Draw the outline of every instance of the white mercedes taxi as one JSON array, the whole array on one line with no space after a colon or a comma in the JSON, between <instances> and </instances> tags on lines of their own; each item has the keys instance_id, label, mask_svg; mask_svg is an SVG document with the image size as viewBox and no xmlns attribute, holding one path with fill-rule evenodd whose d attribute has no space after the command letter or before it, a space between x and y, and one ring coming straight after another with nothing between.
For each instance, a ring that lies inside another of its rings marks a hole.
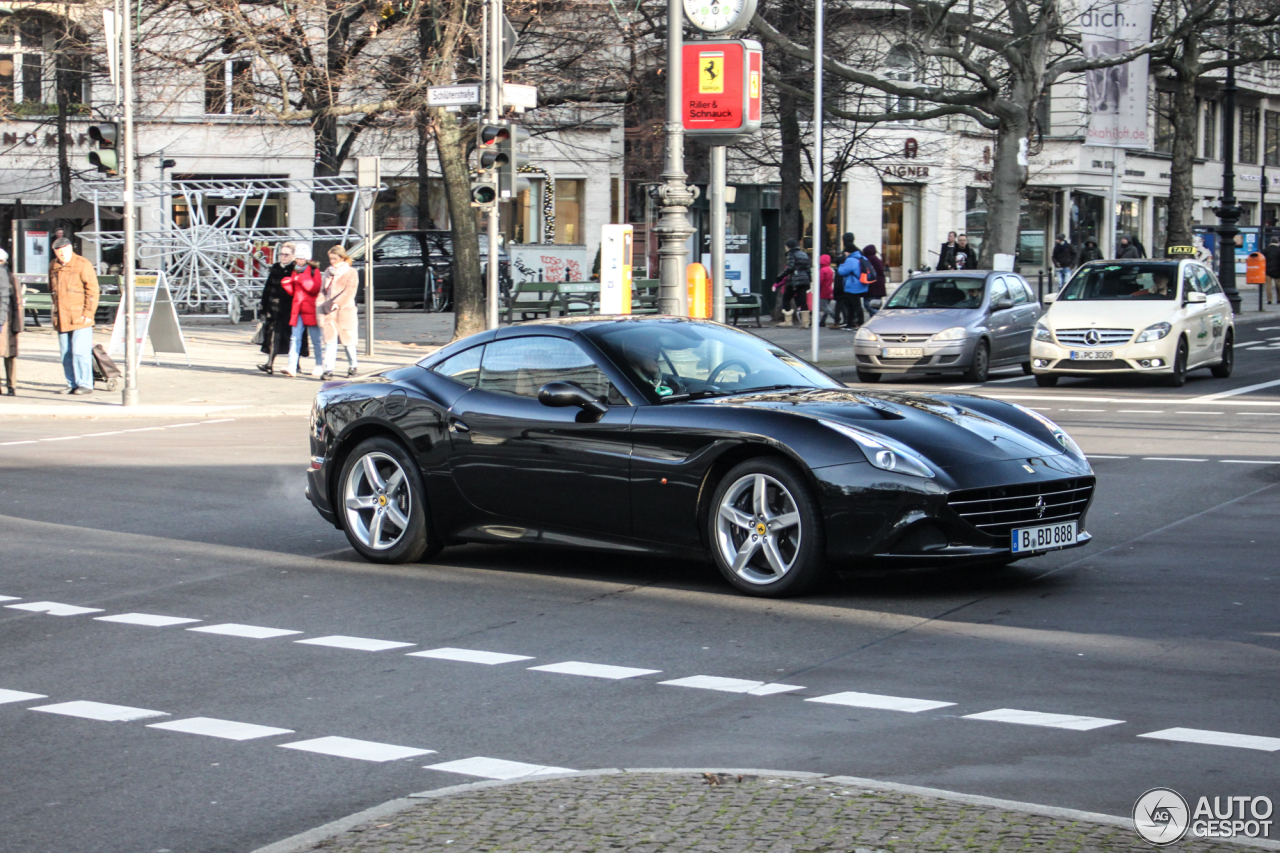
<instances>
[{"instance_id":1,"label":"white mercedes taxi","mask_svg":"<svg viewBox=\"0 0 1280 853\"><path fill-rule=\"evenodd\" d=\"M1170 386L1181 387L1189 370L1209 367L1215 377L1226 378L1232 373L1234 328L1232 309L1212 271L1194 260L1122 260L1091 262L1081 266L1059 294L1045 294L1044 303L1051 303L1038 322L1031 345L1031 366L1038 386L1054 386L1060 377L1126 373L1159 375Z\"/></svg>"}]
</instances>

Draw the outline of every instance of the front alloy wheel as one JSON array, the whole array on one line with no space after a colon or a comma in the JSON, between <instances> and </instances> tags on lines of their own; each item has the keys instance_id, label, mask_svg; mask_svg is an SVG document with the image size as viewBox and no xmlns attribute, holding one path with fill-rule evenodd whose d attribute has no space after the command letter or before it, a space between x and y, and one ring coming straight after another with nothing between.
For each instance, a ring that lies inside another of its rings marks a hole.
<instances>
[{"instance_id":1,"label":"front alloy wheel","mask_svg":"<svg viewBox=\"0 0 1280 853\"><path fill-rule=\"evenodd\" d=\"M745 462L737 466L723 479L714 496L709 530L715 562L727 579L737 588L752 595L777 596L797 594L812 586L821 574L822 545L819 515L806 483L796 474L791 466L778 460L763 458Z\"/></svg>"},{"instance_id":2,"label":"front alloy wheel","mask_svg":"<svg viewBox=\"0 0 1280 853\"><path fill-rule=\"evenodd\" d=\"M402 563L419 559L428 549L423 490L420 477L411 456L396 442L388 438L376 437L362 442L347 459L340 477L343 527L352 546L367 560L383 563Z\"/></svg>"}]
</instances>

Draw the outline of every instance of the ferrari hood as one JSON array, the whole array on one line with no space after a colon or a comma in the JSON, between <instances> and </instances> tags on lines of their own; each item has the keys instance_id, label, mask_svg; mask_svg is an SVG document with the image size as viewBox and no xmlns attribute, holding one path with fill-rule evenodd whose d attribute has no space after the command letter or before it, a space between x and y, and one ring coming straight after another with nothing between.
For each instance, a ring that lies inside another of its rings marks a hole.
<instances>
[{"instance_id":1,"label":"ferrari hood","mask_svg":"<svg viewBox=\"0 0 1280 853\"><path fill-rule=\"evenodd\" d=\"M769 408L800 416L850 425L900 441L942 469L992 461L1014 461L1063 455L1064 451L1049 429L1040 422L1009 404L984 398L960 395L934 395L816 389L711 399L706 403Z\"/></svg>"}]
</instances>

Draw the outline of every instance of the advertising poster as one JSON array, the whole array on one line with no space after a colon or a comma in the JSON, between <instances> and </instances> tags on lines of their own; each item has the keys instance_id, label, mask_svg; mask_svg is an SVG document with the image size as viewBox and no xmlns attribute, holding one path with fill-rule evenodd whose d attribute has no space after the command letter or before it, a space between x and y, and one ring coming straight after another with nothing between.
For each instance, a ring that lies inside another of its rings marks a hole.
<instances>
[{"instance_id":1,"label":"advertising poster","mask_svg":"<svg viewBox=\"0 0 1280 853\"><path fill-rule=\"evenodd\" d=\"M43 275L48 275L50 248L49 232L44 230L30 230L24 232L25 264L23 272L28 274Z\"/></svg>"},{"instance_id":2,"label":"advertising poster","mask_svg":"<svg viewBox=\"0 0 1280 853\"><path fill-rule=\"evenodd\" d=\"M1085 145L1145 149L1149 147L1148 128L1148 60L1145 56L1124 64L1089 70L1085 72L1089 119ZM1152 0L1122 0L1122 2L1088 5L1081 12L1078 24L1085 58L1093 58L1124 53L1149 41L1152 13Z\"/></svg>"}]
</instances>

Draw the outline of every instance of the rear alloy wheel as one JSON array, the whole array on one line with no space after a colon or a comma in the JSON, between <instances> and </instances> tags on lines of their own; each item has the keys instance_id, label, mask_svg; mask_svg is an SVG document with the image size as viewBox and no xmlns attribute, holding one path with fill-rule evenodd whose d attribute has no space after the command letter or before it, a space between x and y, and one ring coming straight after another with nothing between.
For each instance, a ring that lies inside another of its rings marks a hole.
<instances>
[{"instance_id":1,"label":"rear alloy wheel","mask_svg":"<svg viewBox=\"0 0 1280 853\"><path fill-rule=\"evenodd\" d=\"M1229 378L1232 374L1234 363L1233 330L1227 330L1222 356L1222 361L1211 368L1212 375L1216 378Z\"/></svg>"},{"instance_id":2,"label":"rear alloy wheel","mask_svg":"<svg viewBox=\"0 0 1280 853\"><path fill-rule=\"evenodd\" d=\"M734 468L721 481L714 494L710 512L708 537L715 563L725 577L738 589L752 595L771 597L795 595L810 589L821 577L825 550L819 512L808 485L790 464L771 458L747 460Z\"/></svg>"},{"instance_id":3,"label":"rear alloy wheel","mask_svg":"<svg viewBox=\"0 0 1280 853\"><path fill-rule=\"evenodd\" d=\"M989 344L983 339L976 346L971 364L964 374L964 379L969 382L975 382L979 383L987 381L989 373L990 351Z\"/></svg>"},{"instance_id":4,"label":"rear alloy wheel","mask_svg":"<svg viewBox=\"0 0 1280 853\"><path fill-rule=\"evenodd\" d=\"M1035 379L1036 385L1040 387L1053 387L1057 385L1059 380L1059 376L1050 374L1036 374Z\"/></svg>"},{"instance_id":5,"label":"rear alloy wheel","mask_svg":"<svg viewBox=\"0 0 1280 853\"><path fill-rule=\"evenodd\" d=\"M879 382L883 374L866 372L859 370L857 372L857 378L860 383L873 384Z\"/></svg>"},{"instance_id":6,"label":"rear alloy wheel","mask_svg":"<svg viewBox=\"0 0 1280 853\"><path fill-rule=\"evenodd\" d=\"M343 528L351 545L365 559L373 562L395 564L415 561L424 557L432 546L437 553L440 546L428 541L425 506L425 493L416 463L398 442L386 437L374 437L361 442L346 459L339 480L339 497Z\"/></svg>"},{"instance_id":7,"label":"rear alloy wheel","mask_svg":"<svg viewBox=\"0 0 1280 853\"><path fill-rule=\"evenodd\" d=\"M1165 384L1169 387L1179 388L1185 385L1187 371L1188 353L1188 344L1184 337L1179 341L1174 361L1172 373L1166 377Z\"/></svg>"}]
</instances>

